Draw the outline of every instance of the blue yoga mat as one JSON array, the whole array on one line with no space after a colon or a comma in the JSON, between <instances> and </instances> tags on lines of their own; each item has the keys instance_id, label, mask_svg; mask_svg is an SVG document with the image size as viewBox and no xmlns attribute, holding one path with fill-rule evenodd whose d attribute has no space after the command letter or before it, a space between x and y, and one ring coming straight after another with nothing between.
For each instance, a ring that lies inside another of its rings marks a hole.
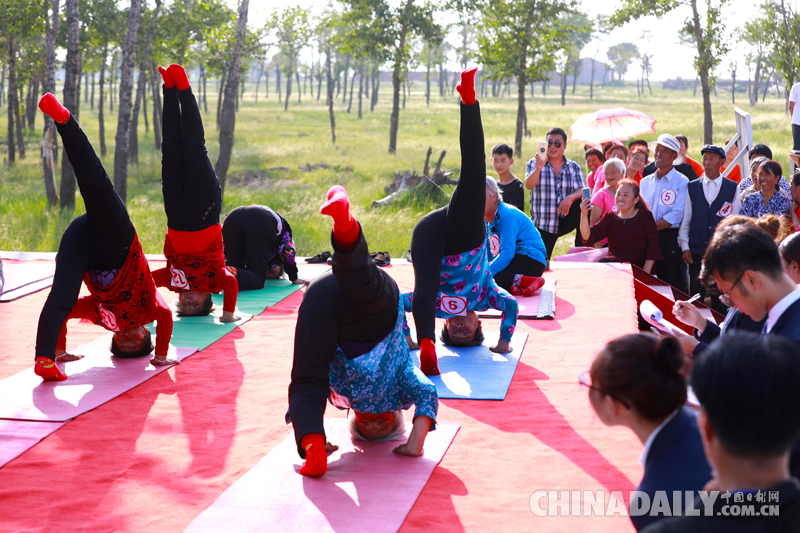
<instances>
[{"instance_id":1,"label":"blue yoga mat","mask_svg":"<svg viewBox=\"0 0 800 533\"><path fill-rule=\"evenodd\" d=\"M440 399L503 400L516 370L519 359L529 335L517 333L513 336L510 344L513 351L506 354L498 354L490 351L489 347L497 343L499 333L486 333L486 338L483 345L474 347L452 347L437 343L436 349L441 376L428 376L436 386ZM419 367L419 350L411 351L416 365Z\"/></svg>"}]
</instances>

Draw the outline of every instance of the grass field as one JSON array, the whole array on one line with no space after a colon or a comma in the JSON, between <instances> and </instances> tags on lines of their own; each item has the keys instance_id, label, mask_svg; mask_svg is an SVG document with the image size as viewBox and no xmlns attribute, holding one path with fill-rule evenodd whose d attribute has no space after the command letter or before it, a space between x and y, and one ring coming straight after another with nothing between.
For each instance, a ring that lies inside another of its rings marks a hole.
<instances>
[{"instance_id":1,"label":"grass field","mask_svg":"<svg viewBox=\"0 0 800 533\"><path fill-rule=\"evenodd\" d=\"M326 189L337 182L348 188L355 212L366 233L371 250L387 250L397 258L409 248L412 229L421 216L446 201L445 197L434 200L402 202L393 208L371 209L372 201L382 198L396 171L423 166L428 146L433 147L434 161L442 150L448 151L442 167L458 171L460 156L458 138L459 116L455 97L434 97L426 108L422 84L416 83L400 115L397 155L387 153L392 87L382 83L379 103L372 113L365 99L362 121L357 121L357 100L348 116L339 96L336 112L336 146L332 144L326 103L309 95L293 96L286 112L271 87L269 100L264 98L263 84L256 104L252 84L248 86L237 117L234 152L226 188L223 214L236 206L257 203L271 206L292 224L299 255L312 255L329 248L329 221L317 213ZM528 103L529 128L533 136L524 140L523 157L515 157L513 172L523 178L525 163L533 153L535 144L551 126L569 128L581 115L603 108L622 106L640 110L656 118L657 133L684 133L690 139L690 156L698 159L702 141L702 103L699 93L669 91L654 87L654 95L638 99L635 86L596 87L594 101L588 98L588 87L578 87L576 94L567 96L567 105L562 108L556 85L544 99L539 91ZM78 194L75 213L47 208L39 158L42 119L39 113L35 130L26 133L27 158L9 168L4 134L0 146L0 250L55 251L67 224L84 209ZM146 252L161 253L166 224L160 188L160 153L155 150L152 128L147 134L140 116L139 127L139 166L130 168L128 209ZM745 95L737 95L744 109L752 114L754 141L769 145L786 170L792 141L789 119L783 112L783 99L768 95L766 102L749 109ZM491 146L502 141L513 145L517 98L486 99L482 103L489 175L494 172L488 159ZM720 145L735 132L730 92L713 98L715 143ZM214 120L216 101L212 83L209 87L208 113L204 114L207 144L212 162L217 161L218 135ZM80 121L95 147L99 147L97 110L82 102ZM107 169L112 169L117 115L106 112L108 155L102 159ZM566 156L583 164L581 145L569 145ZM559 241L555 255L565 252L573 238L566 236ZM329 168L310 171L299 170L301 165L325 163ZM0 132L7 132L4 106L0 110Z\"/></svg>"}]
</instances>

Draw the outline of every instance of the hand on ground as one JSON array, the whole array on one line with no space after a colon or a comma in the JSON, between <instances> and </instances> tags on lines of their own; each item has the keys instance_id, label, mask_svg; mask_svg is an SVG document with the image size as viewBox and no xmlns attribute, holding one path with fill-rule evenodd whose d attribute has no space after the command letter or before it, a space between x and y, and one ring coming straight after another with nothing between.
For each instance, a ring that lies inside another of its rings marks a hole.
<instances>
[{"instance_id":1,"label":"hand on ground","mask_svg":"<svg viewBox=\"0 0 800 533\"><path fill-rule=\"evenodd\" d=\"M339 448L339 446L326 441L325 448L327 454L337 451Z\"/></svg>"},{"instance_id":2,"label":"hand on ground","mask_svg":"<svg viewBox=\"0 0 800 533\"><path fill-rule=\"evenodd\" d=\"M293 280L292 284L303 285L307 285L312 281L303 279L298 279L294 281Z\"/></svg>"},{"instance_id":3,"label":"hand on ground","mask_svg":"<svg viewBox=\"0 0 800 533\"><path fill-rule=\"evenodd\" d=\"M511 353L512 349L507 341L506 341L501 338L498 342L496 346L490 347L490 351L497 353Z\"/></svg>"},{"instance_id":4,"label":"hand on ground","mask_svg":"<svg viewBox=\"0 0 800 533\"><path fill-rule=\"evenodd\" d=\"M225 323L235 322L241 320L241 317L234 314L233 312L223 311L223 313L221 317L220 318L220 322Z\"/></svg>"},{"instance_id":5,"label":"hand on ground","mask_svg":"<svg viewBox=\"0 0 800 533\"><path fill-rule=\"evenodd\" d=\"M419 344L414 341L410 336L406 335L405 338L408 346L410 350L417 350L420 348Z\"/></svg>"},{"instance_id":6,"label":"hand on ground","mask_svg":"<svg viewBox=\"0 0 800 533\"><path fill-rule=\"evenodd\" d=\"M402 455L416 457L422 456L424 451L421 447L417 447L407 443L394 448L392 452Z\"/></svg>"}]
</instances>

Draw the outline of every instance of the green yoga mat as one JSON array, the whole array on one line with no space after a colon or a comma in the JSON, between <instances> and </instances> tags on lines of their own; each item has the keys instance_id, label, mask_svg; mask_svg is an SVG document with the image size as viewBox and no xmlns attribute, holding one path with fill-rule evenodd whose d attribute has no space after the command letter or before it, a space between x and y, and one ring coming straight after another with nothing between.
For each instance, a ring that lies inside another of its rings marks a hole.
<instances>
[{"instance_id":1,"label":"green yoga mat","mask_svg":"<svg viewBox=\"0 0 800 533\"><path fill-rule=\"evenodd\" d=\"M285 279L280 279L276 280L266 280L264 289L248 291L240 291L238 295L236 307L243 313L253 315L257 315L261 313L268 307L273 306L296 291L302 288L304 285L296 285ZM221 308L223 304L223 294L213 294L213 299L217 308Z\"/></svg>"}]
</instances>

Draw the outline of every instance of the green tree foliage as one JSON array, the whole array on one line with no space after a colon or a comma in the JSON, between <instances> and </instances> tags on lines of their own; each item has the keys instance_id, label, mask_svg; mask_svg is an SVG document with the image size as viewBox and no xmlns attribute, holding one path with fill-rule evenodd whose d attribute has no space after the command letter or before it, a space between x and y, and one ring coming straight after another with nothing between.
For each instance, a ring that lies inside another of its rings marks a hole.
<instances>
[{"instance_id":1,"label":"green tree foliage","mask_svg":"<svg viewBox=\"0 0 800 533\"><path fill-rule=\"evenodd\" d=\"M514 0L496 0L482 9L483 20L478 41L478 59L493 78L499 80L516 79L518 91L518 109L515 142L515 152L519 158L522 153L522 139L527 118L525 104L525 89L530 82L545 80L548 73L554 69L557 52L563 48L569 37L568 32L563 30L561 17L563 13L575 11L575 4L569 1Z\"/></svg>"},{"instance_id":2,"label":"green tree foliage","mask_svg":"<svg viewBox=\"0 0 800 533\"><path fill-rule=\"evenodd\" d=\"M299 65L299 55L308 44L313 32L308 11L299 7L291 7L283 10L274 12L267 24L267 29L274 33L280 51L276 57L281 70L286 77L286 88L284 109L287 111L292 89L292 80L296 76Z\"/></svg>"},{"instance_id":3,"label":"green tree foliage","mask_svg":"<svg viewBox=\"0 0 800 533\"><path fill-rule=\"evenodd\" d=\"M607 52L607 56L609 61L618 75L619 79L623 79L631 62L636 58L639 57L639 52L637 47L635 44L626 42L617 44L610 47Z\"/></svg>"}]
</instances>

